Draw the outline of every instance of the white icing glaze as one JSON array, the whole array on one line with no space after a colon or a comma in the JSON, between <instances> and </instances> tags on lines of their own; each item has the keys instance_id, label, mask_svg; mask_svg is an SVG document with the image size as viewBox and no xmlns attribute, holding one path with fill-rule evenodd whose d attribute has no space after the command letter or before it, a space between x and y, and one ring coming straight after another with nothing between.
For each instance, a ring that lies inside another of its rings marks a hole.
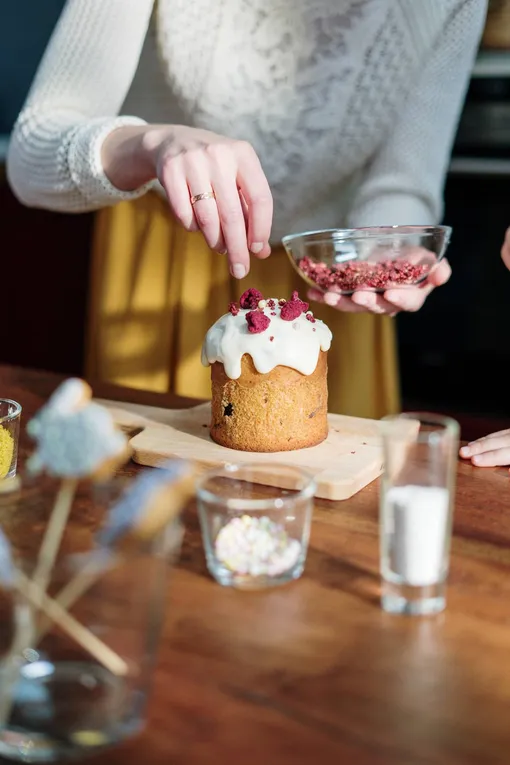
<instances>
[{"instance_id":1,"label":"white icing glaze","mask_svg":"<svg viewBox=\"0 0 510 765\"><path fill-rule=\"evenodd\" d=\"M260 333L249 333L246 315L251 309L240 309L236 316L228 313L219 318L207 333L202 349L202 364L206 366L220 361L224 366L226 375L233 380L241 376L241 359L244 354L250 354L257 372L267 374L277 366L286 366L294 369L305 375L311 375L317 366L320 350L328 351L331 345L332 333L325 323L318 319L313 322L309 321L303 312L297 319L289 321L283 320L280 315L281 310L277 298L273 298L276 307L270 308L267 303L262 311L271 321L267 329Z\"/></svg>"}]
</instances>

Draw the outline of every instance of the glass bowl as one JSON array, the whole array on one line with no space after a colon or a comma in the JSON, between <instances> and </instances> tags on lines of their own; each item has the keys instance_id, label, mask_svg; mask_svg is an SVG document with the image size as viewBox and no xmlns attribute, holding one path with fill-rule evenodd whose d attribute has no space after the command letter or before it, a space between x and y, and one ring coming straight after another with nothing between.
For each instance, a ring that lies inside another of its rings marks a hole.
<instances>
[{"instance_id":1,"label":"glass bowl","mask_svg":"<svg viewBox=\"0 0 510 765\"><path fill-rule=\"evenodd\" d=\"M238 465L229 464L206 473L199 481L197 487L197 502L207 565L212 576L222 585L246 590L261 589L282 585L300 577L305 566L316 485L312 475L298 467L273 463L246 463Z\"/></svg>"},{"instance_id":2,"label":"glass bowl","mask_svg":"<svg viewBox=\"0 0 510 765\"><path fill-rule=\"evenodd\" d=\"M282 242L291 262L299 274L309 286L322 292L333 292L349 296L359 289L382 293L391 288L414 286L424 281L443 258L450 240L452 229L447 226L409 226L398 225L349 229L330 229L306 232L285 236Z\"/></svg>"}]
</instances>

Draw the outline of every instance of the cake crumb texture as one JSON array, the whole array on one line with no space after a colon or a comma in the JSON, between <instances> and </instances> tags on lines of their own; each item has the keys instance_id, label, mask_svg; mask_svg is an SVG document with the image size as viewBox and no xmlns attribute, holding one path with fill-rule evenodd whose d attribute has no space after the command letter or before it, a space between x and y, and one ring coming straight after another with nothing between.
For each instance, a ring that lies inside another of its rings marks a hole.
<instances>
[{"instance_id":1,"label":"cake crumb texture","mask_svg":"<svg viewBox=\"0 0 510 765\"><path fill-rule=\"evenodd\" d=\"M325 440L328 434L327 409L327 352L321 351L315 371L309 376L285 366L277 366L267 374L258 373L249 354L244 354L241 360L242 373L238 379L229 379L222 363L217 361L211 366L212 393L211 438L225 447L243 451L262 452L274 452L294 450L314 446Z\"/></svg>"}]
</instances>

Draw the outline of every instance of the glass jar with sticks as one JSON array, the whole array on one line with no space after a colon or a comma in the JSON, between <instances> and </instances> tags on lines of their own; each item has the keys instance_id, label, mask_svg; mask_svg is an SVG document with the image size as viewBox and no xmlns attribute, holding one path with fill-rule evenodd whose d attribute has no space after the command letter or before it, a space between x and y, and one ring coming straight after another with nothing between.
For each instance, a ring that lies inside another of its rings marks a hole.
<instances>
[{"instance_id":1,"label":"glass jar with sticks","mask_svg":"<svg viewBox=\"0 0 510 765\"><path fill-rule=\"evenodd\" d=\"M179 513L194 489L191 466L177 460L161 469L147 469L132 481L114 477L113 470L129 456L124 435L115 429L109 413L86 398L77 406L69 384L34 418L30 430L36 442L30 475L9 492L0 493L0 647L3 657L0 667L0 755L26 762L45 762L91 754L136 733L144 724L147 693L167 597L166 576L171 560L179 553L181 537ZM86 455L81 459L77 443L88 446ZM78 413L82 426L72 422ZM95 442L100 432L101 448Z\"/></svg>"}]
</instances>

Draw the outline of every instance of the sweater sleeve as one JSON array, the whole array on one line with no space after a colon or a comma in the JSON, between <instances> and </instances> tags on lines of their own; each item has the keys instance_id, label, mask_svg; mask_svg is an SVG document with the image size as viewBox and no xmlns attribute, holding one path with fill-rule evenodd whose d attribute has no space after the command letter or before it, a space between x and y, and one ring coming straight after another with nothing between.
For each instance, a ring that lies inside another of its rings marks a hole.
<instances>
[{"instance_id":1,"label":"sweater sleeve","mask_svg":"<svg viewBox=\"0 0 510 765\"><path fill-rule=\"evenodd\" d=\"M388 137L367 167L350 206L348 226L415 224L433 224L440 221L443 213L443 189L455 136L484 24L487 5L485 0L454 0L452 10L406 103Z\"/></svg>"},{"instance_id":2,"label":"sweater sleeve","mask_svg":"<svg viewBox=\"0 0 510 765\"><path fill-rule=\"evenodd\" d=\"M10 185L19 200L29 206L69 212L90 211L122 200L135 198L144 194L150 184L131 192L121 192L110 183L102 168L101 147L105 137L118 126L146 124L140 118L117 116L134 77L149 24L154 0L67 0L21 112L14 127L7 155L7 172Z\"/></svg>"}]
</instances>

